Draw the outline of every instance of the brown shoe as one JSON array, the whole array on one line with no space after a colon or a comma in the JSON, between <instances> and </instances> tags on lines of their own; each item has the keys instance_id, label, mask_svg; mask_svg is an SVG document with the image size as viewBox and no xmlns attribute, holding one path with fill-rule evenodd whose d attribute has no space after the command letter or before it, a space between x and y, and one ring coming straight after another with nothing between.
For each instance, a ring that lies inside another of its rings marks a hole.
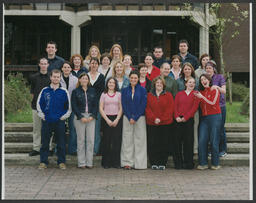
<instances>
[{"instance_id":1,"label":"brown shoe","mask_svg":"<svg viewBox=\"0 0 256 203\"><path fill-rule=\"evenodd\" d=\"M65 170L66 168L66 167L65 163L61 163L60 162L59 167L61 170Z\"/></svg>"},{"instance_id":2,"label":"brown shoe","mask_svg":"<svg viewBox=\"0 0 256 203\"><path fill-rule=\"evenodd\" d=\"M47 167L48 166L44 163L40 163L38 167L38 169L42 170L40 169L46 169Z\"/></svg>"}]
</instances>

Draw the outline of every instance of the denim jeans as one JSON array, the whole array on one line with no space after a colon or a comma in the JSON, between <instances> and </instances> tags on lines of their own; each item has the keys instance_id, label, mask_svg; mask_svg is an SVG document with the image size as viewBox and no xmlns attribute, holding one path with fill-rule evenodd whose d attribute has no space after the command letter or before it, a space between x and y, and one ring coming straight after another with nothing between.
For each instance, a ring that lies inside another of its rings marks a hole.
<instances>
[{"instance_id":1,"label":"denim jeans","mask_svg":"<svg viewBox=\"0 0 256 203\"><path fill-rule=\"evenodd\" d=\"M95 133L94 148L94 154L98 154L99 153L101 138L100 132L101 128L101 115L99 111L97 114L97 118L95 124Z\"/></svg>"},{"instance_id":2,"label":"denim jeans","mask_svg":"<svg viewBox=\"0 0 256 203\"><path fill-rule=\"evenodd\" d=\"M222 152L226 152L227 150L226 134L225 129L226 112L226 106L222 106L224 107L221 107L221 112L222 120L220 132L220 144L219 148L220 147L219 151Z\"/></svg>"},{"instance_id":3,"label":"denim jeans","mask_svg":"<svg viewBox=\"0 0 256 203\"><path fill-rule=\"evenodd\" d=\"M210 140L211 150L211 164L215 166L219 166L219 145L220 137L221 121L222 119L221 114L213 114L215 115L202 116L201 119L199 128L198 149L199 165L208 165L208 143Z\"/></svg>"},{"instance_id":4,"label":"denim jeans","mask_svg":"<svg viewBox=\"0 0 256 203\"><path fill-rule=\"evenodd\" d=\"M73 153L77 152L77 137L76 130L74 126L74 113L73 111L68 119L69 134L68 145L68 152L69 154L73 154Z\"/></svg>"},{"instance_id":5,"label":"denim jeans","mask_svg":"<svg viewBox=\"0 0 256 203\"><path fill-rule=\"evenodd\" d=\"M42 127L41 131L42 139L41 137L42 143L40 150L40 162L45 164L48 165L48 159L49 145L50 139L52 135L52 132L54 132L56 138L57 148L57 164L64 163L65 163L65 121L59 120L60 121L52 122L50 123L46 121L42 121Z\"/></svg>"}]
</instances>

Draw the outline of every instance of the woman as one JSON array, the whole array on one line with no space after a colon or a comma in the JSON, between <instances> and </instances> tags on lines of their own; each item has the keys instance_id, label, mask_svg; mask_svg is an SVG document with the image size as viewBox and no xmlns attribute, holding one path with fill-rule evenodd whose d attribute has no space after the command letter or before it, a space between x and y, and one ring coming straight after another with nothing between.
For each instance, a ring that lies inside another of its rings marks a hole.
<instances>
[{"instance_id":1,"label":"woman","mask_svg":"<svg viewBox=\"0 0 256 203\"><path fill-rule=\"evenodd\" d=\"M176 80L180 77L181 68L182 60L181 62L181 57L178 55L173 55L171 61L171 66L172 66L171 70L169 74L169 76Z\"/></svg>"},{"instance_id":2,"label":"woman","mask_svg":"<svg viewBox=\"0 0 256 203\"><path fill-rule=\"evenodd\" d=\"M200 59L199 60L200 65L198 69L196 71L195 69L195 74L196 78L199 78L202 74L206 73L205 68L206 63L210 60L210 56L209 55L205 53L206 54L201 55Z\"/></svg>"},{"instance_id":3,"label":"woman","mask_svg":"<svg viewBox=\"0 0 256 203\"><path fill-rule=\"evenodd\" d=\"M217 74L216 65L216 63L212 60L206 63L206 72L212 79L212 89L214 88L218 90L220 93L220 104L222 120L220 134L220 150L219 148L220 153L219 156L223 157L227 155L227 149L226 136L225 129L226 111L226 103L225 99L226 89L226 82L224 76L220 74Z\"/></svg>"},{"instance_id":4,"label":"woman","mask_svg":"<svg viewBox=\"0 0 256 203\"><path fill-rule=\"evenodd\" d=\"M105 79L106 79L109 73L111 73L110 62L111 64L111 57L108 53L104 53L104 55L103 53L100 59L101 64L98 69L98 73L99 72L104 75Z\"/></svg>"},{"instance_id":5,"label":"woman","mask_svg":"<svg viewBox=\"0 0 256 203\"><path fill-rule=\"evenodd\" d=\"M126 77L124 70L124 66L122 62L121 61L117 61L114 65L113 68L112 77L113 77L117 80L118 84L118 91L120 91L124 88L128 87L130 82L129 81L128 77Z\"/></svg>"},{"instance_id":6,"label":"woman","mask_svg":"<svg viewBox=\"0 0 256 203\"><path fill-rule=\"evenodd\" d=\"M88 70L84 67L82 65L83 59L81 55L79 54L75 54L73 55L72 55L70 59L70 63L72 64L71 66L73 70L72 69L72 74L77 77L79 77L80 74L84 72L87 73L88 73Z\"/></svg>"},{"instance_id":7,"label":"woman","mask_svg":"<svg viewBox=\"0 0 256 203\"><path fill-rule=\"evenodd\" d=\"M147 102L146 112L147 134L149 143L148 144L149 149L148 150L150 163L153 170L165 170L168 159L169 152L168 139L170 132L170 125L173 121L174 104L173 95L169 92L165 91L165 81L160 75L153 80L153 87L152 92L148 93Z\"/></svg>"},{"instance_id":8,"label":"woman","mask_svg":"<svg viewBox=\"0 0 256 203\"><path fill-rule=\"evenodd\" d=\"M61 86L67 89L69 93L69 97L71 98L72 91L75 89L78 81L77 77L72 74L71 71L72 71L71 64L67 61L65 61L62 67L62 74L60 82ZM76 155L77 151L77 136L76 131L74 125L74 113L73 111L68 119L69 134L68 147L68 153L71 155Z\"/></svg>"},{"instance_id":9,"label":"woman","mask_svg":"<svg viewBox=\"0 0 256 203\"><path fill-rule=\"evenodd\" d=\"M118 61L122 61L123 59L123 54L121 46L118 44L114 44L111 49L110 51L110 55L112 59L110 66L113 67L114 64Z\"/></svg>"},{"instance_id":10,"label":"woman","mask_svg":"<svg viewBox=\"0 0 256 203\"><path fill-rule=\"evenodd\" d=\"M132 70L136 70L132 67L131 68L132 61L132 57L130 55L126 54L127 55L124 55L123 59L122 63L123 61L125 72L125 74L128 78L130 73Z\"/></svg>"},{"instance_id":11,"label":"woman","mask_svg":"<svg viewBox=\"0 0 256 203\"><path fill-rule=\"evenodd\" d=\"M88 54L83 62L85 67L89 70L89 64L92 57L95 58L97 58L99 61L101 56L99 48L95 45L92 45L89 50Z\"/></svg>"},{"instance_id":12,"label":"woman","mask_svg":"<svg viewBox=\"0 0 256 203\"><path fill-rule=\"evenodd\" d=\"M178 92L175 98L174 117L177 123L176 125L177 127L174 146L174 155L175 168L178 169L184 168L185 169L194 169L193 157L194 135L194 115L198 108L199 103L199 99L194 95L195 91L194 92L195 84L195 80L193 77L189 77L185 82L186 90L181 90L183 91Z\"/></svg>"},{"instance_id":13,"label":"woman","mask_svg":"<svg viewBox=\"0 0 256 203\"><path fill-rule=\"evenodd\" d=\"M155 78L160 75L160 71L158 67L157 69L157 67L153 65L154 60L153 59L153 55L151 53L147 53L147 54L144 61L148 69L147 78L151 81Z\"/></svg>"},{"instance_id":14,"label":"woman","mask_svg":"<svg viewBox=\"0 0 256 203\"><path fill-rule=\"evenodd\" d=\"M212 80L210 76L206 74L202 74L200 77L199 88L201 91L195 94L200 100L200 107L202 111L202 116L199 127L198 149L199 165L196 169L203 170L208 168L208 142L210 139L211 151L211 169L216 170L220 168L219 163L219 142L220 138L221 118L221 111L219 103L220 97L220 91L216 88L211 88L212 84Z\"/></svg>"},{"instance_id":15,"label":"woman","mask_svg":"<svg viewBox=\"0 0 256 203\"><path fill-rule=\"evenodd\" d=\"M183 64L180 74L180 78L179 78L176 80L178 85L178 91L186 90L185 89L185 82L188 78L192 77L195 78L195 74L194 69L192 65L189 63L187 62ZM198 90L198 87L199 83L197 79L196 78L196 82L195 89Z\"/></svg>"},{"instance_id":16,"label":"woman","mask_svg":"<svg viewBox=\"0 0 256 203\"><path fill-rule=\"evenodd\" d=\"M146 77L147 75L148 69L146 65L147 64L141 63L138 66L139 74L140 72L139 84L147 90L148 93L151 89L151 81Z\"/></svg>"},{"instance_id":17,"label":"woman","mask_svg":"<svg viewBox=\"0 0 256 203\"><path fill-rule=\"evenodd\" d=\"M145 111L147 100L147 94L146 89L142 87L138 84L139 78L139 73L136 71L131 71L129 77L130 81L130 85L122 90L121 96L121 100L124 114L123 119L123 134L121 150L121 165L124 169L129 170L132 168L139 169L147 169L147 149L146 132Z\"/></svg>"},{"instance_id":18,"label":"woman","mask_svg":"<svg viewBox=\"0 0 256 203\"><path fill-rule=\"evenodd\" d=\"M166 91L170 92L173 96L174 98L175 96L176 95L178 91L178 87L176 82L172 77L168 76L170 72L170 67L169 63L166 62L161 65L160 70L161 76L165 79L166 87Z\"/></svg>"},{"instance_id":19,"label":"woman","mask_svg":"<svg viewBox=\"0 0 256 203\"><path fill-rule=\"evenodd\" d=\"M89 68L88 77L89 75L91 87L95 89L96 95L96 99L97 105L98 107L100 97L105 87L105 80L104 75L98 72L99 62L98 58L96 58L92 57L90 61ZM99 155L100 141L101 140L100 133L100 123L101 117L99 111L97 114L95 130L95 136L94 149L94 153Z\"/></svg>"},{"instance_id":20,"label":"woman","mask_svg":"<svg viewBox=\"0 0 256 203\"><path fill-rule=\"evenodd\" d=\"M118 84L116 78L110 77L107 81L105 90L102 94L100 100L100 105L99 110L103 119L102 120L103 131L102 146L103 146L102 153L102 160L101 164L105 169L113 167L116 168L120 168L120 153L121 149L122 131L122 121L120 120L122 115L121 93L117 91Z\"/></svg>"},{"instance_id":21,"label":"woman","mask_svg":"<svg viewBox=\"0 0 256 203\"><path fill-rule=\"evenodd\" d=\"M71 101L72 108L75 114L74 124L76 129L77 135L77 146L78 168L93 168L93 153L95 126L95 121L97 114L98 109L97 102L96 93L95 89L90 86L90 77L85 73L83 73L79 76L78 81L77 88L72 92ZM85 136L86 138L86 147L85 144Z\"/></svg>"}]
</instances>

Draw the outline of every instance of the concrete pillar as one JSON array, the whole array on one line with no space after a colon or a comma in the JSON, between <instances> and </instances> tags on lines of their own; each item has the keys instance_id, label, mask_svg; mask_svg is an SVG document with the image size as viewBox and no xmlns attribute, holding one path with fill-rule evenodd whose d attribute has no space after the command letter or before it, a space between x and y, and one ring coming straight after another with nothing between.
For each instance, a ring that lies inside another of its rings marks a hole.
<instances>
[{"instance_id":1,"label":"concrete pillar","mask_svg":"<svg viewBox=\"0 0 256 203\"><path fill-rule=\"evenodd\" d=\"M199 35L199 56L200 54L199 58L202 54L206 53L209 54L209 28L202 26L200 26Z\"/></svg>"},{"instance_id":2,"label":"concrete pillar","mask_svg":"<svg viewBox=\"0 0 256 203\"><path fill-rule=\"evenodd\" d=\"M81 31L80 26L76 26L76 25L72 27L71 30L71 55L76 54L80 54L81 40Z\"/></svg>"},{"instance_id":3,"label":"concrete pillar","mask_svg":"<svg viewBox=\"0 0 256 203\"><path fill-rule=\"evenodd\" d=\"M78 16L78 13L64 13L60 15L59 19L64 21L72 26L71 31L71 55L76 54L80 54L81 50L81 30L80 25L92 19L91 18L91 17L83 13L80 13Z\"/></svg>"}]
</instances>

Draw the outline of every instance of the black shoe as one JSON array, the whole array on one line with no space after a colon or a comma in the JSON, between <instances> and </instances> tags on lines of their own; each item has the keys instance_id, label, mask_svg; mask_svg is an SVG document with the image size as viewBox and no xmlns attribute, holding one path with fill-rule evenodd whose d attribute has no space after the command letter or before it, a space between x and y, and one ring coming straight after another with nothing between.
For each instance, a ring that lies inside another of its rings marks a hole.
<instances>
[{"instance_id":1,"label":"black shoe","mask_svg":"<svg viewBox=\"0 0 256 203\"><path fill-rule=\"evenodd\" d=\"M109 169L111 167L107 166L104 166L104 169Z\"/></svg>"},{"instance_id":2,"label":"black shoe","mask_svg":"<svg viewBox=\"0 0 256 203\"><path fill-rule=\"evenodd\" d=\"M52 149L50 152L49 150L48 156L53 156L54 152Z\"/></svg>"},{"instance_id":3,"label":"black shoe","mask_svg":"<svg viewBox=\"0 0 256 203\"><path fill-rule=\"evenodd\" d=\"M120 169L121 169L121 166L119 165L114 165L113 168Z\"/></svg>"},{"instance_id":4,"label":"black shoe","mask_svg":"<svg viewBox=\"0 0 256 203\"><path fill-rule=\"evenodd\" d=\"M29 151L29 156L36 156L40 154L40 152L33 150L30 152Z\"/></svg>"}]
</instances>

